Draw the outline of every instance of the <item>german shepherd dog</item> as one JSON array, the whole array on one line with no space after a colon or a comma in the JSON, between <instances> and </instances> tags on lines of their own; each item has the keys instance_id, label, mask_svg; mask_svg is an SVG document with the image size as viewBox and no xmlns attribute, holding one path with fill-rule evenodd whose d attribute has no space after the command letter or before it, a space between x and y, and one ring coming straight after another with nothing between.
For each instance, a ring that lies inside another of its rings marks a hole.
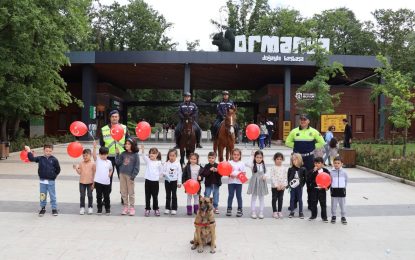
<instances>
[{"instance_id":1,"label":"german shepherd dog","mask_svg":"<svg viewBox=\"0 0 415 260\"><path fill-rule=\"evenodd\" d=\"M215 253L216 243L216 236L215 229L216 225L214 217L213 206L213 199L208 197L204 197L200 196L199 203L199 209L196 216L194 224L195 226L194 239L190 241L192 245L191 249L194 250L197 248L199 253L202 253L205 245L210 245L211 248L210 253Z\"/></svg>"}]
</instances>

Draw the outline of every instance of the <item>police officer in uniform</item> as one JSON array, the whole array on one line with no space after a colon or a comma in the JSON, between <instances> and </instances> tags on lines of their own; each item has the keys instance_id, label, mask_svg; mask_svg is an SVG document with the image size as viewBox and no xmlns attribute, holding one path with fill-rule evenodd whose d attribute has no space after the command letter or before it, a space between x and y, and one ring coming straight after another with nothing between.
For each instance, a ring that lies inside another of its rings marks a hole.
<instances>
[{"instance_id":1,"label":"police officer in uniform","mask_svg":"<svg viewBox=\"0 0 415 260\"><path fill-rule=\"evenodd\" d=\"M119 111L117 110L112 110L109 114L110 119L110 123L101 128L100 145L103 146L107 147L109 149L108 160L112 161L113 169L113 173L114 171L114 165L116 169L118 177L119 179L119 167L116 166L115 162L115 158L116 154L115 149L117 147L121 154L124 150L125 139L129 137L128 134L126 125L120 124L124 130L124 134L123 138L119 141L114 140L111 135L111 127L117 124L119 124L119 118L120 120ZM111 182L110 191L112 188L112 175L110 178Z\"/></svg>"},{"instance_id":2,"label":"police officer in uniform","mask_svg":"<svg viewBox=\"0 0 415 260\"><path fill-rule=\"evenodd\" d=\"M325 145L325 141L319 131L309 126L310 121L307 115L303 114L300 117L300 126L295 128L291 130L285 142L286 146L293 148L293 152L301 154L303 160L304 166L307 170L307 172L313 171L314 165L314 153L313 153L316 148L321 148ZM309 188L307 183L307 193L309 193ZM309 210L310 208L310 203L307 199Z\"/></svg>"},{"instance_id":3,"label":"police officer in uniform","mask_svg":"<svg viewBox=\"0 0 415 260\"><path fill-rule=\"evenodd\" d=\"M221 122L224 120L229 109L232 108L236 107L233 101L229 99L229 91L226 91L226 90L222 92L223 96L223 98L221 102L217 105L217 116L213 124L211 129L213 134L211 137L216 138ZM234 125L235 131L236 142L238 143L238 136L239 128L237 124Z\"/></svg>"},{"instance_id":4,"label":"police officer in uniform","mask_svg":"<svg viewBox=\"0 0 415 260\"><path fill-rule=\"evenodd\" d=\"M202 148L201 143L200 145L201 139L201 129L197 122L198 118L198 109L195 103L191 102L191 93L189 92L185 92L184 95L184 102L183 102L179 105L178 112L180 119L180 120L178 124L175 129L175 133L176 145L175 149L179 149L180 147L180 134L183 127L184 119L188 116L193 119L193 126L195 131L197 143L196 146L198 148Z\"/></svg>"}]
</instances>

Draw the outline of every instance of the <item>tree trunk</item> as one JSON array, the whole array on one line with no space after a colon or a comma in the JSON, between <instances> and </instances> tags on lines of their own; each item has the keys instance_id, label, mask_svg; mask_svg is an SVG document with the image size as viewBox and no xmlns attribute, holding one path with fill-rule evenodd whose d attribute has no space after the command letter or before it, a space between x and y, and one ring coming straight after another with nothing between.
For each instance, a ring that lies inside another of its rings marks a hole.
<instances>
[{"instance_id":1,"label":"tree trunk","mask_svg":"<svg viewBox=\"0 0 415 260\"><path fill-rule=\"evenodd\" d=\"M7 127L8 119L6 118L2 118L1 124L0 127L1 127L0 132L0 141L8 141L7 134Z\"/></svg>"},{"instance_id":2,"label":"tree trunk","mask_svg":"<svg viewBox=\"0 0 415 260\"><path fill-rule=\"evenodd\" d=\"M17 136L19 129L21 119L18 115L15 119L13 127L12 135L12 139L16 139L17 137Z\"/></svg>"},{"instance_id":3,"label":"tree trunk","mask_svg":"<svg viewBox=\"0 0 415 260\"><path fill-rule=\"evenodd\" d=\"M408 132L408 128L405 128L404 131L404 136L403 145L403 149L402 154L405 159L406 156L406 148L407 140Z\"/></svg>"}]
</instances>

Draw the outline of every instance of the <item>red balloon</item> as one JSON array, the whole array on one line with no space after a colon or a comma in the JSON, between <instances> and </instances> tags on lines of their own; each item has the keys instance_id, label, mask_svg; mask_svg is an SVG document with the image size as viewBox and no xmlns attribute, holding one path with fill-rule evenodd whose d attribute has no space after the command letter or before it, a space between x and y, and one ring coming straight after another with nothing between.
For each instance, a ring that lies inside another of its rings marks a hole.
<instances>
[{"instance_id":1,"label":"red balloon","mask_svg":"<svg viewBox=\"0 0 415 260\"><path fill-rule=\"evenodd\" d=\"M320 172L316 177L316 183L319 187L324 188L328 188L330 186L331 182L331 180L330 175L324 172Z\"/></svg>"},{"instance_id":2,"label":"red balloon","mask_svg":"<svg viewBox=\"0 0 415 260\"><path fill-rule=\"evenodd\" d=\"M75 136L78 137L82 136L86 134L88 130L87 126L83 122L79 121L73 121L75 122L71 123L70 128L69 128L71 133Z\"/></svg>"},{"instance_id":3,"label":"red balloon","mask_svg":"<svg viewBox=\"0 0 415 260\"><path fill-rule=\"evenodd\" d=\"M185 192L192 195L197 193L200 189L200 185L198 181L192 179L188 179L183 185L185 189Z\"/></svg>"},{"instance_id":4,"label":"red balloon","mask_svg":"<svg viewBox=\"0 0 415 260\"><path fill-rule=\"evenodd\" d=\"M232 172L232 166L229 162L225 161L223 161L219 163L217 169L219 174L223 176L229 176Z\"/></svg>"},{"instance_id":5,"label":"red balloon","mask_svg":"<svg viewBox=\"0 0 415 260\"><path fill-rule=\"evenodd\" d=\"M20 159L24 162L29 162L28 156L28 152L26 150L22 150L20 153Z\"/></svg>"},{"instance_id":6,"label":"red balloon","mask_svg":"<svg viewBox=\"0 0 415 260\"><path fill-rule=\"evenodd\" d=\"M111 135L114 140L119 141L124 137L124 130L122 126L118 124L112 126L110 131Z\"/></svg>"},{"instance_id":7,"label":"red balloon","mask_svg":"<svg viewBox=\"0 0 415 260\"><path fill-rule=\"evenodd\" d=\"M145 121L142 121L138 123L135 130L138 138L143 141L150 137L151 133L151 127L149 123Z\"/></svg>"},{"instance_id":8,"label":"red balloon","mask_svg":"<svg viewBox=\"0 0 415 260\"><path fill-rule=\"evenodd\" d=\"M249 124L246 128L246 134L247 138L251 140L251 141L255 140L259 137L260 133L260 129L258 125L254 124Z\"/></svg>"},{"instance_id":9,"label":"red balloon","mask_svg":"<svg viewBox=\"0 0 415 260\"><path fill-rule=\"evenodd\" d=\"M68 145L67 150L68 155L74 158L76 158L82 155L83 149L83 147L81 143L77 142L73 142Z\"/></svg>"}]
</instances>

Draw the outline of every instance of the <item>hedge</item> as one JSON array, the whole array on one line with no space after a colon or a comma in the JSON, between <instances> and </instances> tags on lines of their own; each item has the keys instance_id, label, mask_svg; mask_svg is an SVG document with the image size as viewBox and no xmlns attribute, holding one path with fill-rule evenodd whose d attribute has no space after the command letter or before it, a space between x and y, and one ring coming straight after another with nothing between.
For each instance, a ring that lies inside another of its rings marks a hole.
<instances>
[{"instance_id":1,"label":"hedge","mask_svg":"<svg viewBox=\"0 0 415 260\"><path fill-rule=\"evenodd\" d=\"M76 140L74 136L73 136L69 134L68 135L56 136L44 136L29 138L19 138L15 140L10 142L10 152L14 152L23 150L24 146L27 145L31 147L32 148L36 148L43 147L44 144L49 143L47 144L68 143Z\"/></svg>"}]
</instances>

